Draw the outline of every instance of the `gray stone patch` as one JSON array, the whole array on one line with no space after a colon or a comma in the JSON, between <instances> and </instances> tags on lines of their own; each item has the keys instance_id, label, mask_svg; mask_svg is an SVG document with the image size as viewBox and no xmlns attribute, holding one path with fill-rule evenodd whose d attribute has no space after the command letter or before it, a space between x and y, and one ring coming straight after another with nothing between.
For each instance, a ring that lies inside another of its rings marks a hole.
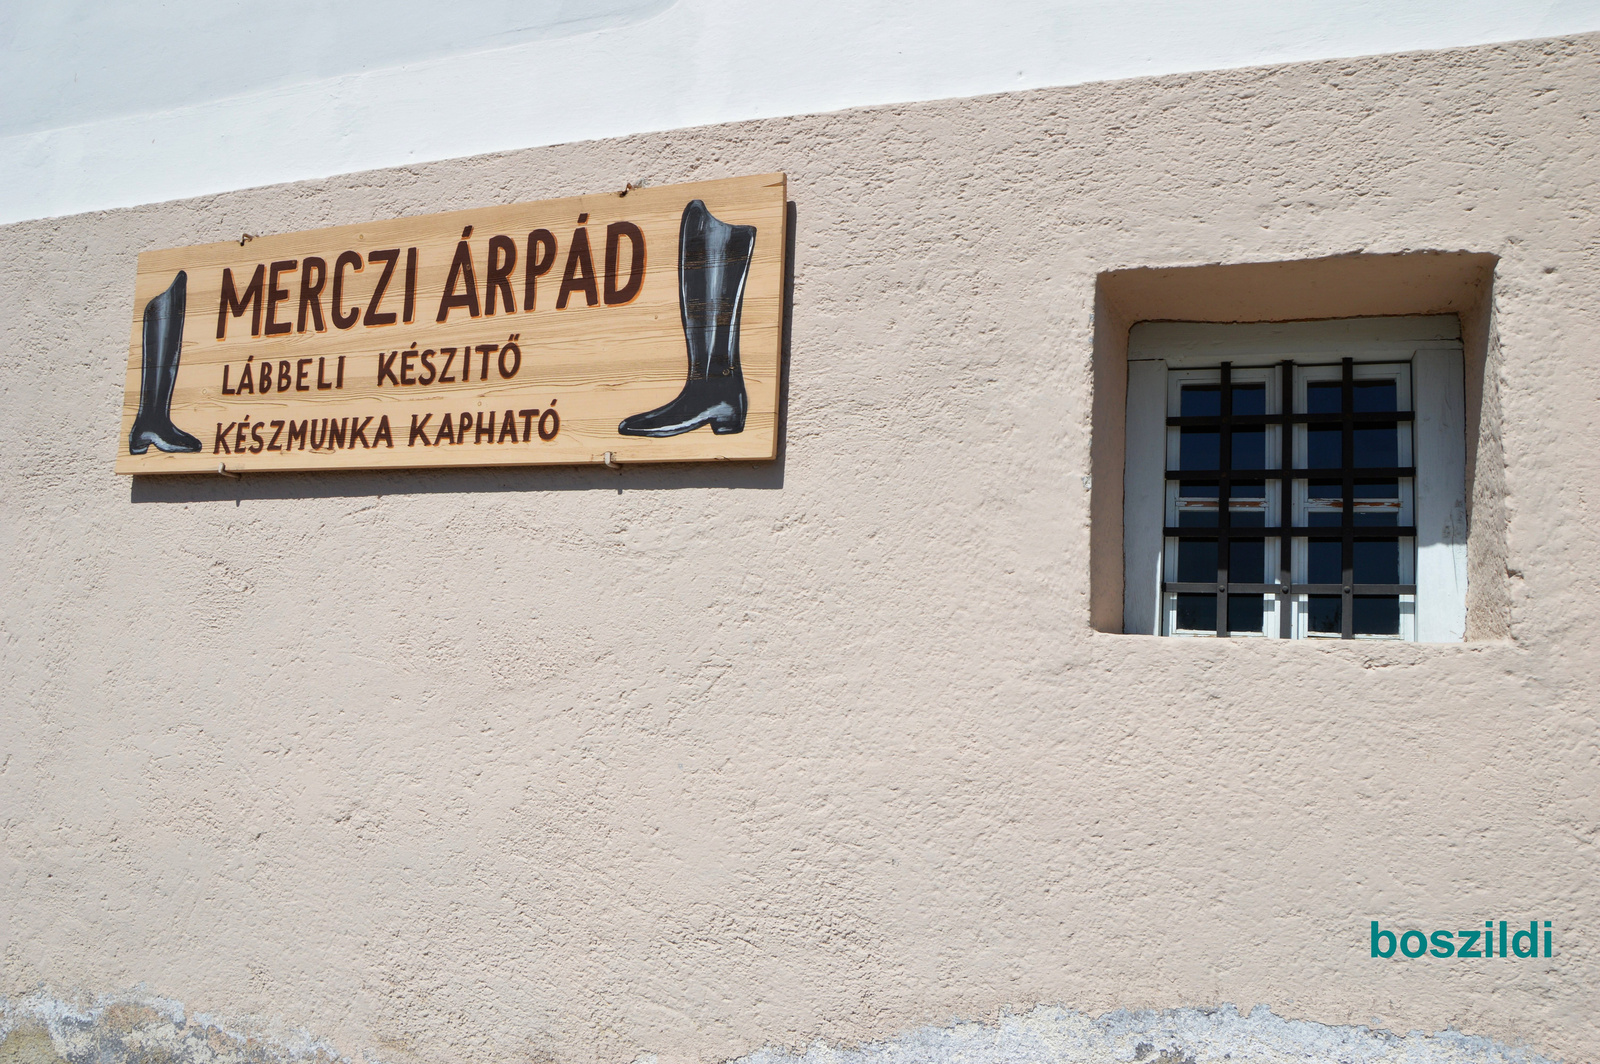
<instances>
[{"instance_id":1,"label":"gray stone patch","mask_svg":"<svg viewBox=\"0 0 1600 1064\"><path fill-rule=\"evenodd\" d=\"M0 999L0 1064L336 1064L342 1060L331 1048L304 1035L280 1041L228 1028L208 1017L187 1015L181 1004L160 998L134 995L102 996L90 1004L65 1002L45 994Z\"/></svg>"},{"instance_id":2,"label":"gray stone patch","mask_svg":"<svg viewBox=\"0 0 1600 1064\"><path fill-rule=\"evenodd\" d=\"M766 1049L742 1058L737 1064L1114 1064L1203 1064L1226 1061L1236 1064L1555 1064L1533 1051L1447 1030L1436 1033L1413 1032L1401 1035L1362 1026L1340 1026L1280 1018L1262 1005L1243 1015L1232 1005L1212 1009L1122 1010L1094 1017L1056 1007L1039 1007L1028 1013L1003 1017L996 1024L960 1023L945 1027L926 1027L855 1049L840 1049L818 1044L798 1055Z\"/></svg>"},{"instance_id":3,"label":"gray stone patch","mask_svg":"<svg viewBox=\"0 0 1600 1064\"><path fill-rule=\"evenodd\" d=\"M1399 1035L1362 1026L1343 1026L1280 1018L1261 1005L1244 1015L1230 1005L1217 1008L1117 1011L1094 1017L1057 1007L1042 1007L990 1023L971 1022L922 1028L857 1048L837 1048L818 1043L798 1055L769 1048L729 1064L1196 1064L1227 1061L1231 1064L1557 1064L1531 1050L1449 1030ZM70 1003L41 994L0 1000L0 1064L343 1064L348 1059L308 1035L274 1038L237 1030L205 1016L189 1016L178 1002L136 995L97 998L93 1004ZM634 1064L653 1064L647 1055Z\"/></svg>"}]
</instances>

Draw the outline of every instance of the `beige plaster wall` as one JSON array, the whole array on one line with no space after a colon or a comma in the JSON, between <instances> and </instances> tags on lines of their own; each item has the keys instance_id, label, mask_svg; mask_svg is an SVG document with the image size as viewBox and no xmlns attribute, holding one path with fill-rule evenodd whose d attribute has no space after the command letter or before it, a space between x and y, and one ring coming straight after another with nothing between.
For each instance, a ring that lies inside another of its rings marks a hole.
<instances>
[{"instance_id":1,"label":"beige plaster wall","mask_svg":"<svg viewBox=\"0 0 1600 1064\"><path fill-rule=\"evenodd\" d=\"M1471 1033L1570 1060L1600 1058L1595 714L1600 381L1599 36L1458 51L1154 79L639 136L375 173L0 228L0 397L10 457L0 472L4 696L0 717L0 994L149 992L210 1015L311 1032L335 1053L399 1061L717 1060L768 1046L844 1043L1045 1004L1083 1011L1267 1004L1287 1020ZM168 479L134 482L111 475L135 254L142 249L593 190L783 169L797 208L786 443L777 463L745 466ZM1496 255L1488 380L1501 410L1501 496L1507 638L1452 646L1176 641L1108 634L1091 628L1091 472L1097 276L1117 270L1424 250ZM1560 954L1549 961L1381 962L1366 955L1369 919L1404 929L1550 918Z\"/></svg>"}]
</instances>

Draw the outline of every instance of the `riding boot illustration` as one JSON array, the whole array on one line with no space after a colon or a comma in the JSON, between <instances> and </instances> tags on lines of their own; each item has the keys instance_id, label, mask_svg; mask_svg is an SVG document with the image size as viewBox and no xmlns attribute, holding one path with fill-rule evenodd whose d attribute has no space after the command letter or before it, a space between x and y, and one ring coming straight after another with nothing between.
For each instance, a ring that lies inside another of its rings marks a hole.
<instances>
[{"instance_id":1,"label":"riding boot illustration","mask_svg":"<svg viewBox=\"0 0 1600 1064\"><path fill-rule=\"evenodd\" d=\"M129 438L129 454L142 455L152 443L162 452L197 453L203 447L198 439L176 427L170 418L170 406L180 361L186 301L186 272L179 271L169 288L146 304L143 320L141 385L139 407Z\"/></svg>"},{"instance_id":2,"label":"riding boot illustration","mask_svg":"<svg viewBox=\"0 0 1600 1064\"><path fill-rule=\"evenodd\" d=\"M742 433L748 405L739 356L739 330L743 291L748 274L757 230L753 226L729 224L714 218L698 198L685 206L680 225L680 310L687 347L687 377L680 395L662 407L628 417L619 424L618 433L631 436L671 437L709 424L715 434Z\"/></svg>"}]
</instances>

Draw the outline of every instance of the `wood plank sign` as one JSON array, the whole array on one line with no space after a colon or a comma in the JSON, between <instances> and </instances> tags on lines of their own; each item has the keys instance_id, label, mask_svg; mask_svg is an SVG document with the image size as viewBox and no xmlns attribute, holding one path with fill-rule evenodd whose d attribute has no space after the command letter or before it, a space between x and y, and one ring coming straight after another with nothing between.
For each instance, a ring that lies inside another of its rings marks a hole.
<instances>
[{"instance_id":1,"label":"wood plank sign","mask_svg":"<svg viewBox=\"0 0 1600 1064\"><path fill-rule=\"evenodd\" d=\"M685 461L774 458L776 449L786 209L785 176L774 174L485 208L144 253L138 259L117 473L236 472L568 463Z\"/></svg>"}]
</instances>

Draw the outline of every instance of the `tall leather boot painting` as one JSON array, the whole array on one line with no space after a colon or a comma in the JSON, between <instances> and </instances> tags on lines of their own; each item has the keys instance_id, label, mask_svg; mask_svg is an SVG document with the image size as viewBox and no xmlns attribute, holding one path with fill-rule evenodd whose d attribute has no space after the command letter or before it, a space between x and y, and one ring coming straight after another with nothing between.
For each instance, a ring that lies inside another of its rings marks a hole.
<instances>
[{"instance_id":1,"label":"tall leather boot painting","mask_svg":"<svg viewBox=\"0 0 1600 1064\"><path fill-rule=\"evenodd\" d=\"M152 443L163 452L193 453L201 450L201 441L176 427L170 418L170 407L180 361L186 302L186 272L179 271L169 288L146 304L143 317L141 385L139 407L130 433L129 452L134 455L143 455Z\"/></svg>"},{"instance_id":2,"label":"tall leather boot painting","mask_svg":"<svg viewBox=\"0 0 1600 1064\"><path fill-rule=\"evenodd\" d=\"M688 203L681 217L679 269L680 311L687 347L687 377L680 395L664 406L625 418L617 431L628 436L671 437L708 424L716 435L742 433L748 405L739 358L739 333L742 299L757 233L755 226L733 225L714 218L700 199Z\"/></svg>"}]
</instances>

